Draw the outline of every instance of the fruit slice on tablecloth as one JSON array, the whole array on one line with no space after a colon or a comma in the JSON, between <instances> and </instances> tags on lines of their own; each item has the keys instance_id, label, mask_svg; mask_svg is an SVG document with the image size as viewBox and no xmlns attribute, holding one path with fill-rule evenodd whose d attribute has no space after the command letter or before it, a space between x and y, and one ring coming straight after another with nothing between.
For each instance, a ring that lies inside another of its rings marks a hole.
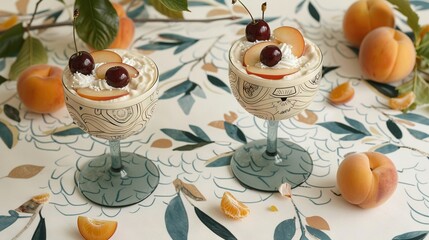
<instances>
[{"instance_id":1,"label":"fruit slice on tablecloth","mask_svg":"<svg viewBox=\"0 0 429 240\"><path fill-rule=\"evenodd\" d=\"M349 101L353 98L354 94L354 89L351 84L351 82L345 82L332 89L332 90L329 95L329 99L331 103L336 104L341 104L345 103Z\"/></svg>"},{"instance_id":2,"label":"fruit slice on tablecloth","mask_svg":"<svg viewBox=\"0 0 429 240\"><path fill-rule=\"evenodd\" d=\"M92 218L81 216L79 216L77 222L79 231L82 236L87 240L106 240L110 238L115 232L117 228L117 223L116 221L104 220L100 220Z\"/></svg>"},{"instance_id":3,"label":"fruit slice on tablecloth","mask_svg":"<svg viewBox=\"0 0 429 240\"><path fill-rule=\"evenodd\" d=\"M250 209L244 204L238 200L229 192L225 192L222 198L221 203L221 208L224 213L229 217L235 219L239 219L245 217L250 213Z\"/></svg>"}]
</instances>

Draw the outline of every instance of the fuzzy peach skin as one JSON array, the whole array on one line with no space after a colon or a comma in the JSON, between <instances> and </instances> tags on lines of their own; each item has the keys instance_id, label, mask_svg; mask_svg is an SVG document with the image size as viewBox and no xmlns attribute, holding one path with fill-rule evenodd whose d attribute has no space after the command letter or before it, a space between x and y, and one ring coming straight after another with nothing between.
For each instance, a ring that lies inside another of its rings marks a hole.
<instances>
[{"instance_id":1,"label":"fuzzy peach skin","mask_svg":"<svg viewBox=\"0 0 429 240\"><path fill-rule=\"evenodd\" d=\"M29 67L20 74L17 81L17 92L23 104L31 111L38 113L52 113L64 106L64 94L62 84L62 69L58 67L45 64L40 64L36 65L33 65Z\"/></svg>"},{"instance_id":2,"label":"fuzzy peach skin","mask_svg":"<svg viewBox=\"0 0 429 240\"><path fill-rule=\"evenodd\" d=\"M365 152L363 153L356 153L348 155L340 164L337 173L337 186L339 189L343 198L350 203L358 206L362 208L371 208L379 206L388 200L394 192L397 186L398 177L396 168L393 162L383 154L375 152Z\"/></svg>"},{"instance_id":3,"label":"fuzzy peach skin","mask_svg":"<svg viewBox=\"0 0 429 240\"><path fill-rule=\"evenodd\" d=\"M416 51L412 41L407 35L395 29L387 27L381 27L370 32L364 39L360 47L359 56L359 62L363 75L367 78L382 83L389 83L398 81L404 79L410 74L414 67L416 59Z\"/></svg>"},{"instance_id":4,"label":"fuzzy peach skin","mask_svg":"<svg viewBox=\"0 0 429 240\"><path fill-rule=\"evenodd\" d=\"M358 0L351 5L346 12L343 19L343 30L345 38L354 46L359 47L362 41L367 34L374 29L384 26L390 27L394 27L395 23L394 13L389 3L385 0Z\"/></svg>"}]
</instances>

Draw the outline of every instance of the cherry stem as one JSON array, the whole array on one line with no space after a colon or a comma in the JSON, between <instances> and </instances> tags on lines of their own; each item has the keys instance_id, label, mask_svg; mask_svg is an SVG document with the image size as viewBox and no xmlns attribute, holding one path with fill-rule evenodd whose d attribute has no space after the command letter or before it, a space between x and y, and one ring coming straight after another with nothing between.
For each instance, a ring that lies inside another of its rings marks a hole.
<instances>
[{"instance_id":1,"label":"cherry stem","mask_svg":"<svg viewBox=\"0 0 429 240\"><path fill-rule=\"evenodd\" d=\"M76 53L77 52L78 52L76 40L75 34L76 30L76 28L75 30L76 20L79 15L79 10L77 9L74 10L73 19L73 24L72 22L73 30L73 39Z\"/></svg>"},{"instance_id":2,"label":"cherry stem","mask_svg":"<svg viewBox=\"0 0 429 240\"><path fill-rule=\"evenodd\" d=\"M262 15L262 20L264 20L264 14L266 10L267 6L267 3L265 2L261 5Z\"/></svg>"},{"instance_id":3,"label":"cherry stem","mask_svg":"<svg viewBox=\"0 0 429 240\"><path fill-rule=\"evenodd\" d=\"M238 1L245 9L249 14L251 18L253 23L255 23L255 21L252 15L249 10L241 1L242 0L238 0Z\"/></svg>"}]
</instances>

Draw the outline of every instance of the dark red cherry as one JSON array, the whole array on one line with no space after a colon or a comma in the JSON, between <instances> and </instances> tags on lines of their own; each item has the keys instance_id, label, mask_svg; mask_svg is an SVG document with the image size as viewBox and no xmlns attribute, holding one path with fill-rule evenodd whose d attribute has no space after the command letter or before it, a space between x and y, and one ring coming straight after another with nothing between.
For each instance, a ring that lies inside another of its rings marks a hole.
<instances>
[{"instance_id":1,"label":"dark red cherry","mask_svg":"<svg viewBox=\"0 0 429 240\"><path fill-rule=\"evenodd\" d=\"M254 42L258 40L261 41L265 40L269 40L271 35L270 30L268 23L261 19L256 19L258 20L252 21L247 25L245 31L247 41Z\"/></svg>"},{"instance_id":2,"label":"dark red cherry","mask_svg":"<svg viewBox=\"0 0 429 240\"><path fill-rule=\"evenodd\" d=\"M280 61L282 57L282 53L280 49L277 46L273 45L269 45L265 47L264 47L261 52L260 55L260 61L265 65L271 67L275 65Z\"/></svg>"},{"instance_id":3,"label":"dark red cherry","mask_svg":"<svg viewBox=\"0 0 429 240\"><path fill-rule=\"evenodd\" d=\"M91 74L95 66L93 56L92 58L91 54L85 51L81 51L74 53L69 59L69 68L72 73L76 73L77 72L87 75Z\"/></svg>"},{"instance_id":4,"label":"dark red cherry","mask_svg":"<svg viewBox=\"0 0 429 240\"><path fill-rule=\"evenodd\" d=\"M121 66L113 66L106 71L105 78L108 85L116 88L120 88L124 87L129 83L130 79L128 71L123 67Z\"/></svg>"}]
</instances>

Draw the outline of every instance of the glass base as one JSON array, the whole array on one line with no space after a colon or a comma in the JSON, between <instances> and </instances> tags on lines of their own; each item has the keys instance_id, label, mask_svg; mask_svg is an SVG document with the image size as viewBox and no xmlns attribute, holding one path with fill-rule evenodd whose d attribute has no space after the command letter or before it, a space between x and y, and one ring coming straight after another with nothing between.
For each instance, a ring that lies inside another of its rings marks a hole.
<instances>
[{"instance_id":1,"label":"glass base","mask_svg":"<svg viewBox=\"0 0 429 240\"><path fill-rule=\"evenodd\" d=\"M86 164L80 173L76 172L76 182L80 190L85 197L91 201L102 206L115 207L119 207L128 206L140 202L149 196L159 184L159 171L153 162L143 156L127 152L122 152L122 161L123 168L119 171L113 171L111 168L111 155L107 154L97 157Z\"/></svg>"},{"instance_id":2,"label":"glass base","mask_svg":"<svg viewBox=\"0 0 429 240\"><path fill-rule=\"evenodd\" d=\"M284 139L277 139L277 153L271 155L266 153L267 145L267 140L256 140L245 145L236 151L233 156L231 162L232 171L238 180L243 184L254 189L273 192L278 190L279 186L283 183L288 182L292 188L296 187L306 181L311 174L313 169L313 162L308 152L298 145Z\"/></svg>"}]
</instances>

